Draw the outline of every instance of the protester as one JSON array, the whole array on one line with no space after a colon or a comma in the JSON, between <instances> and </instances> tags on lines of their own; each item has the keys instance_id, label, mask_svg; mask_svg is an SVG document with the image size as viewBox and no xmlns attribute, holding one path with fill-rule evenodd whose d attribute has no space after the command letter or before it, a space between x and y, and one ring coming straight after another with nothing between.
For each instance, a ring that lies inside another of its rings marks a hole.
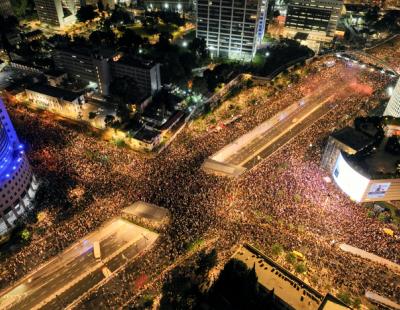
<instances>
[{"instance_id":1,"label":"protester","mask_svg":"<svg viewBox=\"0 0 400 310\"><path fill-rule=\"evenodd\" d=\"M269 98L262 98L257 106L251 105L241 112L243 118L218 132L194 132L187 128L170 147L158 156L150 157L108 144L88 134L86 129L58 121L49 113L38 114L12 105L9 112L13 119L19 135L29 143L28 156L36 174L43 183L37 202L37 210L44 210L50 220L44 227L43 235L34 237L31 243L18 250L3 254L0 283L3 288L24 275L98 227L108 219L120 214L121 209L139 199L170 209L173 219L169 229L154 248L104 286L93 293L82 303L81 308L112 308L122 305L134 297L135 283L140 275L147 275L149 279L154 278L186 251L190 243L199 239L220 238L213 244L219 250L220 258L232 256L232 248L245 241L255 244L268 253L272 244L279 242L287 252L296 249L304 252L310 270L318 277L321 272L327 275L324 283L337 288L344 287L361 294L364 289L371 289L394 299L400 299L399 276L385 273L384 268L347 255L331 245L332 241L348 243L399 263L400 246L398 242L382 233L383 224L367 216L367 209L353 202L332 184L327 183L322 179L329 174L320 168L321 155L328 135L335 129L350 124L355 116L367 113L381 98L378 92L372 95L358 90L345 100L339 96L335 101L335 109L323 117L293 140L238 180L227 179L205 174L199 167L207 157L289 105L310 93L321 83L328 83L333 79L348 79L350 75L357 83L375 91L384 88L391 79L382 73L347 67L339 60L334 67L323 67L323 59L310 65L314 70L299 82ZM160 280L153 285L159 288Z\"/></svg>"}]
</instances>

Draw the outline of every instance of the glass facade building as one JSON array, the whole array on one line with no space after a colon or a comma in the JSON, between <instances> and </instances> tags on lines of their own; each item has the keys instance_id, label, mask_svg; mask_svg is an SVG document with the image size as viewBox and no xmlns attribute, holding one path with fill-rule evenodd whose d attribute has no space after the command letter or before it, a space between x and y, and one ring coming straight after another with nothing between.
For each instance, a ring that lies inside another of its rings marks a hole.
<instances>
[{"instance_id":1,"label":"glass facade building","mask_svg":"<svg viewBox=\"0 0 400 310\"><path fill-rule=\"evenodd\" d=\"M38 188L38 184L26 158L23 145L20 143L2 100L0 100L0 236L7 234L15 225L17 219L23 216L26 212L32 208L32 201Z\"/></svg>"},{"instance_id":2,"label":"glass facade building","mask_svg":"<svg viewBox=\"0 0 400 310\"><path fill-rule=\"evenodd\" d=\"M261 43L265 30L266 22L267 0L198 0L196 13L197 15L197 26L196 37L205 39L208 48L213 57L226 57L235 59L250 60L254 57L256 51L257 45Z\"/></svg>"},{"instance_id":3,"label":"glass facade building","mask_svg":"<svg viewBox=\"0 0 400 310\"><path fill-rule=\"evenodd\" d=\"M389 101L384 113L385 116L391 116L395 117L400 118L400 79L399 79L393 91L393 93Z\"/></svg>"},{"instance_id":4,"label":"glass facade building","mask_svg":"<svg viewBox=\"0 0 400 310\"><path fill-rule=\"evenodd\" d=\"M343 1L333 0L291 0L288 5L287 15L285 25L285 27L300 30L319 32L323 32L326 36L333 37L336 30L338 20L340 16L340 10L343 4Z\"/></svg>"}]
</instances>

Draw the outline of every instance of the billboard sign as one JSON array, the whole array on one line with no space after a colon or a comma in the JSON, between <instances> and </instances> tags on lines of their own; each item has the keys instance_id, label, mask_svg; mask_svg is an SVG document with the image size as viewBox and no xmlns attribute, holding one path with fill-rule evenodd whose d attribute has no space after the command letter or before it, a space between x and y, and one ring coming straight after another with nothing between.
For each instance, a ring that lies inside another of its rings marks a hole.
<instances>
[{"instance_id":1,"label":"billboard sign","mask_svg":"<svg viewBox=\"0 0 400 310\"><path fill-rule=\"evenodd\" d=\"M365 177L352 168L345 160L341 153L339 155L336 164L333 170L333 177L337 185L353 200L360 202L366 190L369 183L369 179Z\"/></svg>"},{"instance_id":2,"label":"billboard sign","mask_svg":"<svg viewBox=\"0 0 400 310\"><path fill-rule=\"evenodd\" d=\"M375 183L377 184L372 184L368 192L368 198L383 198L388 190L391 184L392 183Z\"/></svg>"}]
</instances>

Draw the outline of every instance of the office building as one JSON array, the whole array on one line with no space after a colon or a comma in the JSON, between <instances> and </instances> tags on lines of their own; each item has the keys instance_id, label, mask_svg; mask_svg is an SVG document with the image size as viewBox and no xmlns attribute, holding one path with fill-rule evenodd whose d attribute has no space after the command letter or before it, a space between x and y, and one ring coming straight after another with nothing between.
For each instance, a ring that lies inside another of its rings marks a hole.
<instances>
[{"instance_id":1,"label":"office building","mask_svg":"<svg viewBox=\"0 0 400 310\"><path fill-rule=\"evenodd\" d=\"M391 97L384 112L384 116L387 116L400 117L400 79L399 79L394 89Z\"/></svg>"},{"instance_id":2,"label":"office building","mask_svg":"<svg viewBox=\"0 0 400 310\"><path fill-rule=\"evenodd\" d=\"M194 4L193 0L180 0L176 1L176 0L171 1L159 0L144 0L143 3L145 8L149 10L165 10L177 12L188 11L192 10Z\"/></svg>"},{"instance_id":3,"label":"office building","mask_svg":"<svg viewBox=\"0 0 400 310\"><path fill-rule=\"evenodd\" d=\"M160 66L161 65L152 61L141 60L127 56L123 56L117 60L112 62L111 69L111 74L113 78L122 78L127 76L133 78L136 82L139 89L145 94L153 94L161 88Z\"/></svg>"},{"instance_id":4,"label":"office building","mask_svg":"<svg viewBox=\"0 0 400 310\"><path fill-rule=\"evenodd\" d=\"M385 131L384 135L381 135L375 124L367 119L359 128L347 127L335 132L330 136L322 158L322 166L328 171L339 188L354 201L361 202L400 200L400 154L398 149L400 134L400 118L382 117L381 124Z\"/></svg>"},{"instance_id":5,"label":"office building","mask_svg":"<svg viewBox=\"0 0 400 310\"><path fill-rule=\"evenodd\" d=\"M330 43L334 37L341 10L343 4L343 0L318 0L314 1L306 0L290 0L288 6L285 24L285 29L284 36L301 41L304 45L308 45L312 50L318 50L321 43Z\"/></svg>"},{"instance_id":6,"label":"office building","mask_svg":"<svg viewBox=\"0 0 400 310\"><path fill-rule=\"evenodd\" d=\"M10 16L14 15L10 1L11 0L0 0L0 15L2 15L4 17Z\"/></svg>"},{"instance_id":7,"label":"office building","mask_svg":"<svg viewBox=\"0 0 400 310\"><path fill-rule=\"evenodd\" d=\"M263 40L266 22L267 0L218 0L214 1L204 0L198 0L196 13L197 15L197 24L196 37L205 39L208 48L212 57L226 57L234 59L251 60L254 56L258 45Z\"/></svg>"},{"instance_id":8,"label":"office building","mask_svg":"<svg viewBox=\"0 0 400 310\"><path fill-rule=\"evenodd\" d=\"M34 199L38 185L25 155L24 150L24 146L20 143L4 105L0 98L0 236L2 237L8 233L15 225L17 219L22 217L26 212L33 208L32 200Z\"/></svg>"},{"instance_id":9,"label":"office building","mask_svg":"<svg viewBox=\"0 0 400 310\"><path fill-rule=\"evenodd\" d=\"M76 10L77 12L76 4L74 0L35 0L35 5L38 15L40 22L48 24L52 26L60 27L76 22Z\"/></svg>"},{"instance_id":10,"label":"office building","mask_svg":"<svg viewBox=\"0 0 400 310\"><path fill-rule=\"evenodd\" d=\"M151 95L161 88L160 65L147 60L140 60L127 56L123 56L111 50L103 50L95 51L85 48L75 48L70 47L62 49L57 49L53 58L57 69L67 72L70 76L92 84L97 85L99 93L105 95L109 95L109 87L113 78L132 77L136 82L138 86L142 91L143 95Z\"/></svg>"}]
</instances>

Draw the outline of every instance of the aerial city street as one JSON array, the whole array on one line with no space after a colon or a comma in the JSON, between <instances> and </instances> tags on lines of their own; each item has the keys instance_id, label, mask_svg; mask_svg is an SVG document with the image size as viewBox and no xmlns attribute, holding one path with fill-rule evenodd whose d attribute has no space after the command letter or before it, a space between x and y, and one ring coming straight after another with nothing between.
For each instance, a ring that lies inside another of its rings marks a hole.
<instances>
[{"instance_id":1,"label":"aerial city street","mask_svg":"<svg viewBox=\"0 0 400 310\"><path fill-rule=\"evenodd\" d=\"M0 0L0 309L244 309L400 309L400 2L396 0L97 0Z\"/></svg>"}]
</instances>

